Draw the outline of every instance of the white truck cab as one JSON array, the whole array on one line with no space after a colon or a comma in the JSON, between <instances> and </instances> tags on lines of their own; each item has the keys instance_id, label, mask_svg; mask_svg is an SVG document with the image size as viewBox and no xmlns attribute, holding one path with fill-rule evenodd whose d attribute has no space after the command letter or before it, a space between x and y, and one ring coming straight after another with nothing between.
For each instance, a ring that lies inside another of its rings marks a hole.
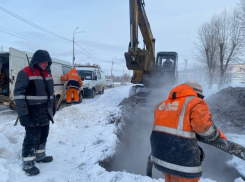
<instances>
[{"instance_id":1,"label":"white truck cab","mask_svg":"<svg viewBox=\"0 0 245 182\"><path fill-rule=\"evenodd\" d=\"M28 59L30 61L33 55L32 53L28 52L21 51L13 48L9 48L9 52L1 52L0 50L0 105L6 105L11 109L15 109L14 95L13 93L17 76L18 72L24 68L25 67L29 65ZM61 79L61 75L63 75L69 71L73 65L69 62L61 60L54 58L51 57L52 61L51 70L54 82L54 92L56 97L59 98L64 88L64 83ZM83 91L81 91L81 92L83 96Z\"/></svg>"},{"instance_id":2,"label":"white truck cab","mask_svg":"<svg viewBox=\"0 0 245 182\"><path fill-rule=\"evenodd\" d=\"M114 86L114 83L112 79L106 79L106 87L111 88L115 87Z\"/></svg>"},{"instance_id":3,"label":"white truck cab","mask_svg":"<svg viewBox=\"0 0 245 182\"><path fill-rule=\"evenodd\" d=\"M85 96L89 96L93 98L95 97L95 93L104 94L104 91L106 87L106 81L104 72L99 68L94 66L77 66L76 69L77 72L80 76L83 82L83 91Z\"/></svg>"}]
</instances>

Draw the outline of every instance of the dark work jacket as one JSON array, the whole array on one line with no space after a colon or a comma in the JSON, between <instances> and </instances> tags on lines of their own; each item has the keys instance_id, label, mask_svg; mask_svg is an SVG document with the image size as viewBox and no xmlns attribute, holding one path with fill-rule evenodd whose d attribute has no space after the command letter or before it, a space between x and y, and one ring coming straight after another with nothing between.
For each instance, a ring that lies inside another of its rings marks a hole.
<instances>
[{"instance_id":1,"label":"dark work jacket","mask_svg":"<svg viewBox=\"0 0 245 182\"><path fill-rule=\"evenodd\" d=\"M54 95L54 84L53 80L52 75L45 70L43 71L37 68L32 64L26 67L19 72L17 78L14 91L14 98L19 118L20 117L29 114L30 118L30 122L20 124L23 126L31 127L48 125L50 120L53 121L53 110L55 105L54 103L55 99L53 95Z\"/></svg>"}]
</instances>

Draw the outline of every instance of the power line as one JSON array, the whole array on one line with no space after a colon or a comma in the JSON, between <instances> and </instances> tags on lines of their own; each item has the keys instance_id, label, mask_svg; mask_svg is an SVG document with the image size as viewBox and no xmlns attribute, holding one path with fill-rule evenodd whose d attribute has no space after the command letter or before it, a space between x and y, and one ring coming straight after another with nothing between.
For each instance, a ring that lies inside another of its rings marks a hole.
<instances>
[{"instance_id":1,"label":"power line","mask_svg":"<svg viewBox=\"0 0 245 182\"><path fill-rule=\"evenodd\" d=\"M107 60L102 60L93 55L92 54L82 47L77 43L75 43L76 45L89 55L90 55L92 59L97 60L102 62L111 63L111 61ZM123 67L123 66L117 63L112 63L115 64L116 64Z\"/></svg>"},{"instance_id":2,"label":"power line","mask_svg":"<svg viewBox=\"0 0 245 182\"><path fill-rule=\"evenodd\" d=\"M56 48L53 48L47 45L44 45L44 44L29 40L26 38L21 37L17 35L15 35L11 33L7 32L3 30L0 30L0 31L13 36L17 37L30 42L41 45L47 47L51 48L49 49L56 49L56 50L57 51L64 53L68 53L66 52L65 52L58 50Z\"/></svg>"},{"instance_id":3,"label":"power line","mask_svg":"<svg viewBox=\"0 0 245 182\"><path fill-rule=\"evenodd\" d=\"M100 59L93 55L85 49L82 47L77 43L75 43L76 45L89 55L90 57L91 58L95 60L101 61L102 62L111 63L111 61L104 60L100 60Z\"/></svg>"},{"instance_id":4,"label":"power line","mask_svg":"<svg viewBox=\"0 0 245 182\"><path fill-rule=\"evenodd\" d=\"M67 53L67 51L65 50L63 50L55 46L48 44L45 43L41 41L25 36L10 30L2 27L0 27L0 29L3 29L2 33L3 32L9 34L13 36L15 36L22 39L32 42L34 42L34 43L42 45L50 48L55 49L58 51L65 53ZM16 34L20 36L13 35ZM22 38L23 36L25 38ZM32 40L34 41L29 41ZM20 37L21 35L22 37ZM10 32L12 33L9 33ZM13 33L15 34L12 34ZM31 40L28 40L29 39Z\"/></svg>"},{"instance_id":5,"label":"power line","mask_svg":"<svg viewBox=\"0 0 245 182\"><path fill-rule=\"evenodd\" d=\"M50 31L44 28L29 21L10 11L0 6L0 10L1 10L20 20L30 25L43 31L52 35L68 41L72 42L72 40L66 38Z\"/></svg>"},{"instance_id":6,"label":"power line","mask_svg":"<svg viewBox=\"0 0 245 182\"><path fill-rule=\"evenodd\" d=\"M51 45L46 44L43 42L37 40L20 34L15 32L2 27L1 27L0 31L7 34L14 36L27 41L37 44L47 47L49 47L49 48L63 53L67 53L71 54L70 53L66 51ZM108 63L112 63L109 61L105 60L101 60L97 58L92 57L90 57L96 61L97 60ZM91 56L94 56L91 54L79 45L76 42L76 46L77 45L87 53ZM76 57L80 58L81 60L85 59L77 55ZM123 66L117 63L113 63L117 65L121 66ZM3 29L5 30L1 30L2 29ZM15 35L16 34L18 35Z\"/></svg>"},{"instance_id":7,"label":"power line","mask_svg":"<svg viewBox=\"0 0 245 182\"><path fill-rule=\"evenodd\" d=\"M47 33L57 37L65 40L70 42L74 42L73 41L57 34L46 29L36 24L31 22L16 14L0 6L0 10L4 11L4 12L9 14L14 17L32 26ZM89 52L79 45L80 44L75 43L76 45L84 51L91 56L91 58L99 60L99 61L106 62L110 63L110 61L104 61L99 59L94 56ZM11 35L21 38L21 37L14 35L10 33L8 33L4 31L1 31ZM117 63L113 63L121 66L123 66ZM36 43L42 45L44 44ZM28 41L30 40L24 39ZM49 47L51 46L46 46L48 47ZM47 45L43 45L45 46Z\"/></svg>"},{"instance_id":8,"label":"power line","mask_svg":"<svg viewBox=\"0 0 245 182\"><path fill-rule=\"evenodd\" d=\"M118 65L123 67L124 67L124 66L117 63L113 63ZM115 58L115 60L116 60L116 59Z\"/></svg>"}]
</instances>

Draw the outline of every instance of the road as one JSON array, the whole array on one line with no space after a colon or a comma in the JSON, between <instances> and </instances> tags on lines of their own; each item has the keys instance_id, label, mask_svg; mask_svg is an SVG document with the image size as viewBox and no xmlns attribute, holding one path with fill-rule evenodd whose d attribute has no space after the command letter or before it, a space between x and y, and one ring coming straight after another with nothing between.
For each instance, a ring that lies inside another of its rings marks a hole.
<instances>
[{"instance_id":1,"label":"road","mask_svg":"<svg viewBox=\"0 0 245 182\"><path fill-rule=\"evenodd\" d=\"M3 111L8 110L7 106L0 105L0 112Z\"/></svg>"}]
</instances>

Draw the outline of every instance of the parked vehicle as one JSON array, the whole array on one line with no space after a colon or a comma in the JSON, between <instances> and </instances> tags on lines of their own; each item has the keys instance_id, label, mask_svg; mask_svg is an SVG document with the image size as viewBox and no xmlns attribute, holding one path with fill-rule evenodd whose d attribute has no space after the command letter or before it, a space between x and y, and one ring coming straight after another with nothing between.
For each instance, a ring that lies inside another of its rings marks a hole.
<instances>
[{"instance_id":1,"label":"parked vehicle","mask_svg":"<svg viewBox=\"0 0 245 182\"><path fill-rule=\"evenodd\" d=\"M114 83L112 79L106 79L106 87L110 88L114 87Z\"/></svg>"},{"instance_id":2,"label":"parked vehicle","mask_svg":"<svg viewBox=\"0 0 245 182\"><path fill-rule=\"evenodd\" d=\"M13 94L14 89L17 75L20 70L29 65L28 59L30 61L33 55L32 53L28 52L21 51L10 47L9 52L0 52L0 75L5 75L1 77L0 78L0 104L6 105L11 109L15 109L14 95ZM70 62L63 61L55 58L52 58L53 64L51 65L51 69L54 82L54 92L57 99L58 100L64 88L64 82L61 81L61 75L63 75L70 70L72 66ZM83 95L83 90L81 90L81 95Z\"/></svg>"},{"instance_id":3,"label":"parked vehicle","mask_svg":"<svg viewBox=\"0 0 245 182\"><path fill-rule=\"evenodd\" d=\"M84 94L85 96L89 96L92 98L94 98L96 93L98 92L100 94L104 94L104 92L106 85L106 81L104 72L99 68L94 66L79 66L77 67L76 68L77 72L81 77L83 81L83 88Z\"/></svg>"},{"instance_id":4,"label":"parked vehicle","mask_svg":"<svg viewBox=\"0 0 245 182\"><path fill-rule=\"evenodd\" d=\"M119 84L124 85L126 85L126 83L127 82L123 81Z\"/></svg>"}]
</instances>

